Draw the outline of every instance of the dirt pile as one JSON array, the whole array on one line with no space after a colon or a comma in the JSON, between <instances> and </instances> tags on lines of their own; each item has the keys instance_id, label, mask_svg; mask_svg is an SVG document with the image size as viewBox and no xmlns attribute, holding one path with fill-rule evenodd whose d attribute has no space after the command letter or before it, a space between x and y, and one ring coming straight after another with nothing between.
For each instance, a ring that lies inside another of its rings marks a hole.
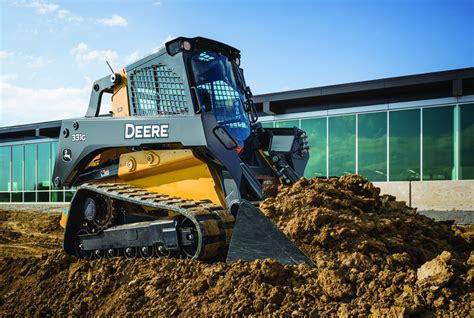
<instances>
[{"instance_id":1,"label":"dirt pile","mask_svg":"<svg viewBox=\"0 0 474 318\"><path fill-rule=\"evenodd\" d=\"M380 196L379 191L363 178L356 175L326 180L301 180L291 187L272 189L273 195L262 203L262 210L315 261L317 267L297 266L285 266L270 260L260 260L250 263L238 262L228 265L222 263L208 264L196 261L167 259L137 260L118 259L93 261L77 260L66 256L57 248L40 257L13 254L5 245L20 244L23 234L0 245L0 312L3 316L16 315L96 315L103 316L182 315L186 316L211 315L279 315L293 316L346 315L401 316L412 314L433 313L437 315L474 316L474 255L472 247L473 228L455 228L451 223L434 222L388 196ZM48 233L33 221L38 214L24 213L27 217L22 216L23 226L35 228L33 235L40 246L61 233L57 230ZM11 225L16 214L0 213L2 233L19 228ZM57 219L57 215L49 214L50 220Z\"/></svg>"},{"instance_id":2,"label":"dirt pile","mask_svg":"<svg viewBox=\"0 0 474 318\"><path fill-rule=\"evenodd\" d=\"M41 254L57 248L61 244L62 230L59 225L60 217L60 213L56 212L34 213L24 211L24 206L20 210L10 211L6 211L0 208L0 257L11 256L17 258L36 256L41 256Z\"/></svg>"}]
</instances>

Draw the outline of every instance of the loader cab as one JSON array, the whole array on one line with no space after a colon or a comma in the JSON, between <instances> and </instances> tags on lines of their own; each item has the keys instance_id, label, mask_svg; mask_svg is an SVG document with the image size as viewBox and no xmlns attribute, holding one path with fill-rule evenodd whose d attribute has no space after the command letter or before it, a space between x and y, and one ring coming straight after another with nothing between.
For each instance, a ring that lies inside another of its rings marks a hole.
<instances>
[{"instance_id":1,"label":"loader cab","mask_svg":"<svg viewBox=\"0 0 474 318\"><path fill-rule=\"evenodd\" d=\"M191 60L192 74L196 90L195 91L201 111L212 111L216 118L217 123L225 128L235 140L242 149L245 141L251 133L251 123L246 109L248 102L245 92L245 83L243 79L242 73L235 60L219 52L207 50L199 50L192 55Z\"/></svg>"}]
</instances>

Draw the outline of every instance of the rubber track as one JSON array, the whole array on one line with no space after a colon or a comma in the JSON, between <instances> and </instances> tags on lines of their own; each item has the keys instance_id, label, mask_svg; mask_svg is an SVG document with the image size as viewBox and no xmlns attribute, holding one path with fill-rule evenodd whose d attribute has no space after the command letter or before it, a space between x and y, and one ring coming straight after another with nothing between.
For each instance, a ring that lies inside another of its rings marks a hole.
<instances>
[{"instance_id":1,"label":"rubber track","mask_svg":"<svg viewBox=\"0 0 474 318\"><path fill-rule=\"evenodd\" d=\"M180 214L191 220L196 227L198 235L198 244L196 252L193 259L199 259L203 260L212 259L224 256L228 248L232 234L232 230L235 220L232 214L218 205L214 204L208 200L203 200L195 201L152 192L128 184L120 183L105 183L101 184L83 184L76 191L89 191L109 197L113 199L151 208L175 212Z\"/></svg>"}]
</instances>

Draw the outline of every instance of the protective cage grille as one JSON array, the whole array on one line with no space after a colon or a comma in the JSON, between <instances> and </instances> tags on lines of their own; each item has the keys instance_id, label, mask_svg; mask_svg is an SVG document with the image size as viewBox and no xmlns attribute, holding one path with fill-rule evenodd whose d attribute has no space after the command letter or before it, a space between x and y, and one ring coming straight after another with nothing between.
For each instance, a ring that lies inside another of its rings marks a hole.
<instances>
[{"instance_id":1,"label":"protective cage grille","mask_svg":"<svg viewBox=\"0 0 474 318\"><path fill-rule=\"evenodd\" d=\"M162 64L158 64L133 71L129 76L130 81L131 101L135 116L183 115L190 113L187 104L183 81L172 69Z\"/></svg>"},{"instance_id":2,"label":"protective cage grille","mask_svg":"<svg viewBox=\"0 0 474 318\"><path fill-rule=\"evenodd\" d=\"M247 123L243 118L245 114L242 107L240 97L237 91L232 86L221 80L220 80L209 83L198 85L198 88L207 90L212 97L214 112L217 120L221 123L225 123L226 127L235 128L247 128Z\"/></svg>"}]
</instances>

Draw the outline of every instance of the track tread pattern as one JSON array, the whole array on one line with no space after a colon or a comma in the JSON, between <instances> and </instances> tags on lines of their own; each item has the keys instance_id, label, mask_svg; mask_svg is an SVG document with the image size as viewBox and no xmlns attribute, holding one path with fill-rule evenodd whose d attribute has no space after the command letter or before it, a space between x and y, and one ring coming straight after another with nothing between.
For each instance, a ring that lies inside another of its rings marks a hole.
<instances>
[{"instance_id":1,"label":"track tread pattern","mask_svg":"<svg viewBox=\"0 0 474 318\"><path fill-rule=\"evenodd\" d=\"M208 200L190 200L172 196L151 192L128 184L120 183L105 183L101 184L83 184L76 191L89 191L120 201L161 210L166 210L178 213L191 220L195 225L198 235L198 244L196 252L193 259L198 259L205 260L217 258L224 256L228 248L232 234L232 229L235 222L233 215L228 211Z\"/></svg>"}]
</instances>

